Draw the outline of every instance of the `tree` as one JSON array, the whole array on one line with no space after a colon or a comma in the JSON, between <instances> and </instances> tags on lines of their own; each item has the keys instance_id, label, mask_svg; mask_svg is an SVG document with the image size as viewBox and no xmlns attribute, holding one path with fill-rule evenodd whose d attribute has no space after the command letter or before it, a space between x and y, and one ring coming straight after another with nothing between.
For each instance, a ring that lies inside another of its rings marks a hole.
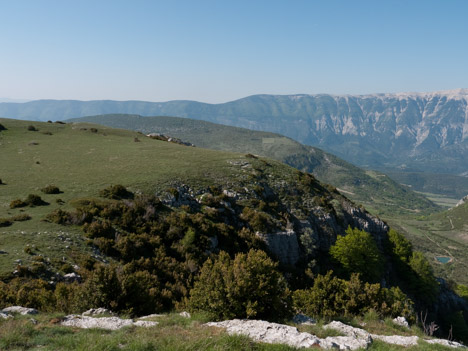
<instances>
[{"instance_id":1,"label":"tree","mask_svg":"<svg viewBox=\"0 0 468 351\"><path fill-rule=\"evenodd\" d=\"M377 281L381 275L383 268L383 260L374 240L370 234L364 231L354 228L349 227L346 231L346 235L338 237L335 244L330 249L330 253L333 258L339 262L344 269L349 275L352 273L360 273L365 281Z\"/></svg>"},{"instance_id":2,"label":"tree","mask_svg":"<svg viewBox=\"0 0 468 351\"><path fill-rule=\"evenodd\" d=\"M247 254L239 253L232 260L227 253L221 252L215 260L208 259L203 266L199 277L190 294L189 307L193 310L208 312L213 319L254 318L279 319L288 315L291 307L289 292L284 279L277 269L277 265L262 250L250 250Z\"/></svg>"}]
</instances>

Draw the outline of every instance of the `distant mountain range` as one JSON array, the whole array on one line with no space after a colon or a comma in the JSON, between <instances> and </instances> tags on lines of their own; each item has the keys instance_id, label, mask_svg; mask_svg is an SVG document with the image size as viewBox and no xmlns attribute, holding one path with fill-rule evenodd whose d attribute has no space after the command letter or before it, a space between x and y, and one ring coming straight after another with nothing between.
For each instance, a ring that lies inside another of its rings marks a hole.
<instances>
[{"instance_id":1,"label":"distant mountain range","mask_svg":"<svg viewBox=\"0 0 468 351\"><path fill-rule=\"evenodd\" d=\"M459 90L425 93L378 94L354 96L348 95L257 95L221 104L209 104L191 101L150 102L132 101L65 101L43 100L21 103L0 103L0 116L12 118L42 120L53 120L112 113L127 113L148 116L160 115L186 117L246 128L280 133L306 144L320 147L358 165L375 169L398 168L403 170L468 175L468 88Z\"/></svg>"}]
</instances>

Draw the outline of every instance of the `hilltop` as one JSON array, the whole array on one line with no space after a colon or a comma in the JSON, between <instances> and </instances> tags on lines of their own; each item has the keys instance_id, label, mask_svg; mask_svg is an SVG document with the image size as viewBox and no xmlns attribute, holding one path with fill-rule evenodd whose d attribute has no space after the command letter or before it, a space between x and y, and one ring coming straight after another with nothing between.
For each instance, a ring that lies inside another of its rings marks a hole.
<instances>
[{"instance_id":1,"label":"hilltop","mask_svg":"<svg viewBox=\"0 0 468 351\"><path fill-rule=\"evenodd\" d=\"M319 180L336 186L341 192L354 201L363 205L368 209L384 217L411 212L416 213L430 213L440 209L422 196L415 193L393 181L385 175L379 172L361 169L333 155L314 147L303 145L289 138L278 134L228 126L186 118L168 117L144 117L136 115L113 115L90 116L68 120L72 122L89 122L113 127L138 131L145 134L158 133L178 138L203 148L244 153L251 153L268 157L281 161L302 171L313 173Z\"/></svg>"}]
</instances>

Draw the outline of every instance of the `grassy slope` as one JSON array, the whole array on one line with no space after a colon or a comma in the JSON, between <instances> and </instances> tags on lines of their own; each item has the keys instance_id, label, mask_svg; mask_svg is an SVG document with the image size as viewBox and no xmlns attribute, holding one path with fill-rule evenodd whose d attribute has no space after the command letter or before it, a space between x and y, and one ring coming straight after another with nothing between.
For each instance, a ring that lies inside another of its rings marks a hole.
<instances>
[{"instance_id":1,"label":"grassy slope","mask_svg":"<svg viewBox=\"0 0 468 351\"><path fill-rule=\"evenodd\" d=\"M86 121L119 128L137 130L146 133L156 132L179 138L201 147L246 153L248 152L277 159L301 170L311 172L321 181L332 184L354 201L362 204L371 211L384 217L404 213L408 211L428 213L439 209L435 205L422 196L417 194L398 184L383 174L375 171L365 171L319 149L301 144L293 140L274 133L262 132L227 126L196 120L172 117L142 117L135 115L101 115L74 119L74 121Z\"/></svg>"},{"instance_id":2,"label":"grassy slope","mask_svg":"<svg viewBox=\"0 0 468 351\"><path fill-rule=\"evenodd\" d=\"M32 122L0 119L0 123L4 125L8 130L0 132L0 178L4 184L0 186L0 218L9 218L19 214L26 213L33 217L30 221L16 222L10 227L0 227L0 249L8 254L0 254L0 274L12 271L15 267L14 260L20 259L27 264L31 258L23 249L28 245L36 245L35 251L58 261L73 262L73 255L83 250L91 250L86 245L78 228L68 227L64 233L64 227L42 221L45 215L60 207L65 209L70 208L69 201L81 197L96 196L101 189L111 184L123 184L136 192L157 192L170 186L175 183L190 183L192 187L208 185L231 181L242 175L238 167L233 166L229 161L244 160L244 155L214 151L184 146L151 139L133 132L100 127L97 133L93 133L88 126L37 122L33 123L39 131L28 131L27 127ZM17 198L25 199L30 194L38 194L51 205L10 209L9 203ZM40 189L52 183L64 192L56 195L48 195L41 193ZM66 203L62 206L56 202L59 197ZM139 138L140 142L134 142L135 137ZM44 134L49 131L52 135Z\"/></svg>"},{"instance_id":3,"label":"grassy slope","mask_svg":"<svg viewBox=\"0 0 468 351\"><path fill-rule=\"evenodd\" d=\"M129 327L114 331L110 331L98 329L83 329L64 327L53 323L60 315L39 314L34 317L38 324L31 323L30 316L17 316L13 319L7 320L0 320L0 349L5 350L127 350L138 351L161 350L215 350L290 351L298 349L286 345L276 344L257 343L245 336L229 335L220 328L207 327L202 324L208 321L202 316L194 316L190 319L181 317L177 314L162 315L151 319L160 322L157 326L148 328L136 327ZM384 335L417 335L423 338L423 332L414 325L409 331L397 327L388 320L384 321L364 319L352 321L357 325L365 321L367 331ZM421 341L419 345L409 348L374 341L367 350L454 350L440 345L431 345ZM299 331L308 332L323 338L340 335L337 331L322 329L323 322L313 326L298 326Z\"/></svg>"}]
</instances>

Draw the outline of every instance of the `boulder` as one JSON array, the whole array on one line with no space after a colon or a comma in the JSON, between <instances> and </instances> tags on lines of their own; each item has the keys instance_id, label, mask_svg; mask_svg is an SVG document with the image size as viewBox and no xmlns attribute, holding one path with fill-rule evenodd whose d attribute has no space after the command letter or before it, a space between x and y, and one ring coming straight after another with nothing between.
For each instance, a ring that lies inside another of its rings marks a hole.
<instances>
[{"instance_id":1,"label":"boulder","mask_svg":"<svg viewBox=\"0 0 468 351\"><path fill-rule=\"evenodd\" d=\"M179 314L179 315L185 318L191 318L191 314L188 312L184 311L180 313Z\"/></svg>"},{"instance_id":2,"label":"boulder","mask_svg":"<svg viewBox=\"0 0 468 351\"><path fill-rule=\"evenodd\" d=\"M241 320L235 319L221 322L212 322L205 324L208 326L224 328L228 334L244 335L249 337L255 341L273 344L285 344L290 346L299 348L304 347L316 347L320 346L320 339L313 335L308 333L301 333L295 327L258 320Z\"/></svg>"},{"instance_id":3,"label":"boulder","mask_svg":"<svg viewBox=\"0 0 468 351\"><path fill-rule=\"evenodd\" d=\"M61 325L66 326L87 329L95 328L111 330L116 330L121 328L135 325L136 326L149 327L156 326L159 322L141 321L137 321L135 322L131 319L122 319L118 317L106 317L96 318L87 316L77 315L68 315L62 320Z\"/></svg>"},{"instance_id":4,"label":"boulder","mask_svg":"<svg viewBox=\"0 0 468 351\"><path fill-rule=\"evenodd\" d=\"M0 312L7 313L15 313L23 315L32 315L40 313L37 310L33 308L29 308L18 306L11 306L6 308L5 308Z\"/></svg>"},{"instance_id":5,"label":"boulder","mask_svg":"<svg viewBox=\"0 0 468 351\"><path fill-rule=\"evenodd\" d=\"M397 335L387 336L381 335L371 334L371 337L375 340L379 340L389 344L392 344L406 347L418 345L419 336L401 336Z\"/></svg>"},{"instance_id":6,"label":"boulder","mask_svg":"<svg viewBox=\"0 0 468 351\"><path fill-rule=\"evenodd\" d=\"M393 319L393 323L404 327L409 328L409 325L405 317L400 316Z\"/></svg>"}]
</instances>

